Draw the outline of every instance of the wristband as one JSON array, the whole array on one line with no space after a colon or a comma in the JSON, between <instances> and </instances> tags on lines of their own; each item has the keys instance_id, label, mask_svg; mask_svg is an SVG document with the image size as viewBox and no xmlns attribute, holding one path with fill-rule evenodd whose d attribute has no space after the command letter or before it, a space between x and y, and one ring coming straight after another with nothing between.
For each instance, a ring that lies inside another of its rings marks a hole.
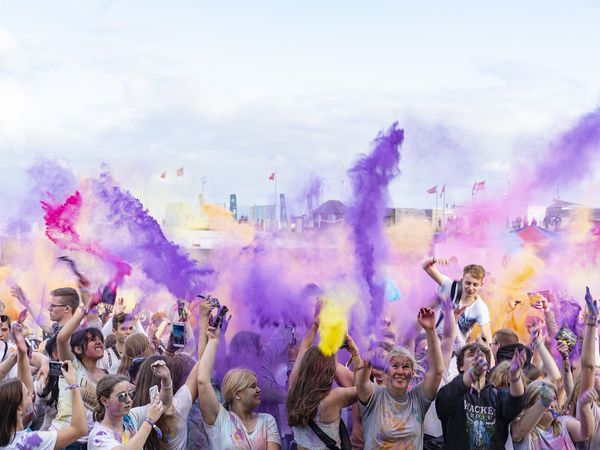
<instances>
[{"instance_id":1,"label":"wristband","mask_svg":"<svg viewBox=\"0 0 600 450\"><path fill-rule=\"evenodd\" d=\"M149 423L157 434L158 439L162 439L162 432L158 426L150 419L147 416L145 419L145 422Z\"/></svg>"},{"instance_id":2,"label":"wristband","mask_svg":"<svg viewBox=\"0 0 600 450\"><path fill-rule=\"evenodd\" d=\"M69 385L64 389L68 391L72 390L77 389L80 387L79 384L70 384L72 385Z\"/></svg>"},{"instance_id":3,"label":"wristband","mask_svg":"<svg viewBox=\"0 0 600 450\"><path fill-rule=\"evenodd\" d=\"M172 382L170 385L166 386L162 386L162 385L161 383L161 388L164 389L171 389L173 385Z\"/></svg>"},{"instance_id":4,"label":"wristband","mask_svg":"<svg viewBox=\"0 0 600 450\"><path fill-rule=\"evenodd\" d=\"M89 313L89 308L86 307L82 305L78 308L83 311L84 315L86 315L86 317Z\"/></svg>"},{"instance_id":5,"label":"wristband","mask_svg":"<svg viewBox=\"0 0 600 450\"><path fill-rule=\"evenodd\" d=\"M426 268L428 268L432 266L436 263L435 257L431 258L428 262L427 261Z\"/></svg>"},{"instance_id":6,"label":"wristband","mask_svg":"<svg viewBox=\"0 0 600 450\"><path fill-rule=\"evenodd\" d=\"M521 380L521 377L517 377L513 379L513 378L509 376L509 379L510 383L516 383Z\"/></svg>"},{"instance_id":7,"label":"wristband","mask_svg":"<svg viewBox=\"0 0 600 450\"><path fill-rule=\"evenodd\" d=\"M589 321L586 321L586 325L588 326L592 326L592 327L597 325L597 324L596 320L591 321L587 320Z\"/></svg>"}]
</instances>

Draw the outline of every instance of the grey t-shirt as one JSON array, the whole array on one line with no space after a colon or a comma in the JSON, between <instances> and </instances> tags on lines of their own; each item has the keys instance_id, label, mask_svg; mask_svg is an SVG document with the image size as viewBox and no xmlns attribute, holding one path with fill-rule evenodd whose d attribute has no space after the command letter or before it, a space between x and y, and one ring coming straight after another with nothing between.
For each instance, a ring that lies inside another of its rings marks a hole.
<instances>
[{"instance_id":1,"label":"grey t-shirt","mask_svg":"<svg viewBox=\"0 0 600 450\"><path fill-rule=\"evenodd\" d=\"M407 393L403 400L397 400L392 397L385 387L376 386L373 394L367 405L360 404L364 442L364 450L387 448L396 448L419 449L423 448L423 419L431 403L428 399L421 383Z\"/></svg>"}]
</instances>

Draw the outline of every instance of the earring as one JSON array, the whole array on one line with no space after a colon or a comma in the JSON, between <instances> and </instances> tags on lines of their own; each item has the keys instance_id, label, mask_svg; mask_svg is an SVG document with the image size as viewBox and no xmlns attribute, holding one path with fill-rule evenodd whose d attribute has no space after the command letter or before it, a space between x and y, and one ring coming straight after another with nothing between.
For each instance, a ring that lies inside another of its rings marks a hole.
<instances>
[{"instance_id":1,"label":"earring","mask_svg":"<svg viewBox=\"0 0 600 450\"><path fill-rule=\"evenodd\" d=\"M240 400L240 397L238 396L234 397L237 399L235 400Z\"/></svg>"}]
</instances>

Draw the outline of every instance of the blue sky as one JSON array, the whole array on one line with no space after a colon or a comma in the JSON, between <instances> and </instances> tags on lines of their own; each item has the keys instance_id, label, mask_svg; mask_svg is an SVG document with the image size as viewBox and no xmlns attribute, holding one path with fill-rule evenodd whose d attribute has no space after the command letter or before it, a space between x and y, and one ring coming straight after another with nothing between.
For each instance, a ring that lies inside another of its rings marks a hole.
<instances>
[{"instance_id":1,"label":"blue sky","mask_svg":"<svg viewBox=\"0 0 600 450\"><path fill-rule=\"evenodd\" d=\"M450 203L469 198L473 181L486 179L491 189L505 189L519 161L588 111L599 107L600 1L463 2L339 2L215 2L102 1L0 2L0 187L3 204L10 201L26 188L25 170L37 156L57 158L82 177L96 174L102 162L108 163L122 184L144 199L153 212L160 216L163 204L181 196L181 179L175 179L175 169L185 167L185 193L191 201L205 175L208 200L221 204L235 191L239 205L267 202L273 190L266 177L277 170L279 189L296 198L313 176L324 178L325 198L340 198L345 172L378 132L396 120L407 130L400 175L390 188L394 206L433 206L433 198L424 192L434 184L446 184ZM591 201L589 185L600 184L599 167L591 169L585 184L560 193L574 200ZM345 197L351 191L345 179Z\"/></svg>"}]
</instances>

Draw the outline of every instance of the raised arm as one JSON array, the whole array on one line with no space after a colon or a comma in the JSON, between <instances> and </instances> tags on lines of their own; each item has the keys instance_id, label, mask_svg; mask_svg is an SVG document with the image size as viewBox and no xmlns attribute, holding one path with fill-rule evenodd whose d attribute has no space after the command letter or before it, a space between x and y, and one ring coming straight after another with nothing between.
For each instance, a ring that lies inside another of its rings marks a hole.
<instances>
[{"instance_id":1,"label":"raised arm","mask_svg":"<svg viewBox=\"0 0 600 450\"><path fill-rule=\"evenodd\" d=\"M443 281L443 274L437 269L436 264L444 265L448 265L448 260L432 257L424 261L422 266L425 271L438 285L442 285Z\"/></svg>"},{"instance_id":2,"label":"raised arm","mask_svg":"<svg viewBox=\"0 0 600 450\"><path fill-rule=\"evenodd\" d=\"M581 381L580 392L586 391L594 387L595 367L595 339L597 332L597 325L598 309L597 302L592 297L588 287L586 291L585 299L587 312L586 321L586 325L583 339L581 361Z\"/></svg>"},{"instance_id":3,"label":"raised arm","mask_svg":"<svg viewBox=\"0 0 600 450\"><path fill-rule=\"evenodd\" d=\"M545 385L540 390L540 400L535 404L526 410L512 422L511 429L511 435L514 442L522 442L528 434L532 431L544 414L550 407L554 396L553 390Z\"/></svg>"},{"instance_id":4,"label":"raised arm","mask_svg":"<svg viewBox=\"0 0 600 450\"><path fill-rule=\"evenodd\" d=\"M525 350L516 350L514 354L512 359L511 364L509 371L509 392L512 397L520 397L524 394L525 390L524 385L521 374L524 365L526 360L526 354Z\"/></svg>"},{"instance_id":5,"label":"raised arm","mask_svg":"<svg viewBox=\"0 0 600 450\"><path fill-rule=\"evenodd\" d=\"M531 335L531 339L533 347L538 353L542 361L544 371L554 384L561 382L561 376L560 371L554 359L545 344L540 330L532 330Z\"/></svg>"},{"instance_id":6,"label":"raised arm","mask_svg":"<svg viewBox=\"0 0 600 450\"><path fill-rule=\"evenodd\" d=\"M443 362L443 369L448 370L451 360L455 344L457 324L456 320L464 310L465 308L455 312L453 308L452 302L449 300L443 302L444 311L443 338L441 343L441 347Z\"/></svg>"},{"instance_id":7,"label":"raised arm","mask_svg":"<svg viewBox=\"0 0 600 450\"><path fill-rule=\"evenodd\" d=\"M436 333L435 328L436 319L434 311L429 308L421 308L416 319L426 332L428 358L429 362L429 369L425 375L423 382L423 388L429 400L434 400L443 375L444 367L442 352L439 340Z\"/></svg>"},{"instance_id":8,"label":"raised arm","mask_svg":"<svg viewBox=\"0 0 600 450\"><path fill-rule=\"evenodd\" d=\"M15 284L11 289L12 296L16 298L29 312L31 316L35 321L42 329L42 330L48 334L51 334L52 332L50 321L40 314L40 311L35 311L31 303L20 286Z\"/></svg>"},{"instance_id":9,"label":"raised arm","mask_svg":"<svg viewBox=\"0 0 600 450\"><path fill-rule=\"evenodd\" d=\"M67 361L61 369L64 378L67 382L71 391L72 403L72 408L71 421L70 425L61 429L57 433L57 439L53 450L58 450L67 446L86 434L88 430L86 415L79 387L77 384L77 375L70 361Z\"/></svg>"},{"instance_id":10,"label":"raised arm","mask_svg":"<svg viewBox=\"0 0 600 450\"><path fill-rule=\"evenodd\" d=\"M165 409L167 409L171 406L173 398L173 384L170 371L166 364L164 360L158 360L151 365L152 372L161 380L161 387L159 397Z\"/></svg>"},{"instance_id":11,"label":"raised arm","mask_svg":"<svg viewBox=\"0 0 600 450\"><path fill-rule=\"evenodd\" d=\"M198 366L198 393L199 405L204 422L211 426L215 423L219 410L220 405L213 389L211 382L211 376L213 371L220 333L220 328L209 327L207 331L208 342Z\"/></svg>"},{"instance_id":12,"label":"raised arm","mask_svg":"<svg viewBox=\"0 0 600 450\"><path fill-rule=\"evenodd\" d=\"M593 414L591 404L597 400L598 396L597 391L593 388L585 391L581 394L577 401L577 419L571 418L567 423L567 428L571 437L574 442L580 442L588 440L593 434L595 427Z\"/></svg>"},{"instance_id":13,"label":"raised arm","mask_svg":"<svg viewBox=\"0 0 600 450\"><path fill-rule=\"evenodd\" d=\"M358 348L353 340L348 340L349 348L352 358L352 366L354 373L354 382L356 387L358 400L363 404L368 404L374 392L374 384L370 379L371 366L369 361L362 361Z\"/></svg>"},{"instance_id":14,"label":"raised arm","mask_svg":"<svg viewBox=\"0 0 600 450\"><path fill-rule=\"evenodd\" d=\"M17 354L13 352L9 352L5 360L0 363L0 380L3 380L10 372L17 362Z\"/></svg>"},{"instance_id":15,"label":"raised arm","mask_svg":"<svg viewBox=\"0 0 600 450\"><path fill-rule=\"evenodd\" d=\"M303 337L301 341L300 347L293 367L289 377L289 386L292 386L296 379L298 375L299 368L303 357L306 352L313 344L315 340L319 325L318 320L314 320L311 326Z\"/></svg>"},{"instance_id":16,"label":"raised arm","mask_svg":"<svg viewBox=\"0 0 600 450\"><path fill-rule=\"evenodd\" d=\"M574 382L570 364L569 353L568 347L566 343L562 341L557 341L557 348L561 356L561 366L563 383L564 391L564 395L568 398L571 394L574 388Z\"/></svg>"},{"instance_id":17,"label":"raised arm","mask_svg":"<svg viewBox=\"0 0 600 450\"><path fill-rule=\"evenodd\" d=\"M29 364L28 349L24 338L21 333L21 325L15 322L12 326L12 334L17 347L17 369L18 377L25 385L32 397L35 391Z\"/></svg>"},{"instance_id":18,"label":"raised arm","mask_svg":"<svg viewBox=\"0 0 600 450\"><path fill-rule=\"evenodd\" d=\"M58 355L61 361L73 361L74 356L70 348L70 341L71 337L85 317L87 308L83 305L75 310L72 316L59 332L56 339Z\"/></svg>"},{"instance_id":19,"label":"raised arm","mask_svg":"<svg viewBox=\"0 0 600 450\"><path fill-rule=\"evenodd\" d=\"M156 397L153 402L149 406L146 415L146 419L142 424L134 436L127 441L122 447L116 447L116 449L123 450L138 450L143 449L145 443L150 433L153 432L153 428L151 424L155 424L161 416L165 409L159 397Z\"/></svg>"}]
</instances>

